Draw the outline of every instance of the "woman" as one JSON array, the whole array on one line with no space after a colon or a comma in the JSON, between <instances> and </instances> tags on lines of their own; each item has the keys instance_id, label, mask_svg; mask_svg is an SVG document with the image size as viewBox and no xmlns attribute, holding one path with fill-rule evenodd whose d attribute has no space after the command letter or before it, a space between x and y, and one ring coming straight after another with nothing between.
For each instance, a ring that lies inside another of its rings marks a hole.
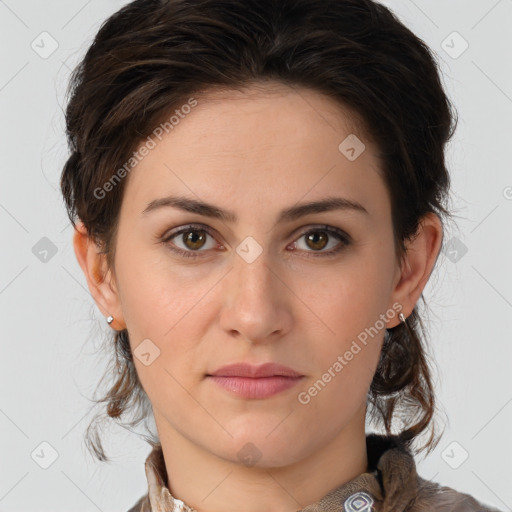
<instances>
[{"instance_id":1,"label":"woman","mask_svg":"<svg viewBox=\"0 0 512 512\"><path fill-rule=\"evenodd\" d=\"M441 250L449 182L443 151L456 125L451 104L443 90L435 60L427 46L398 21L388 9L370 0L140 0L130 3L105 22L73 76L66 120L71 154L62 174L62 190L75 231L74 248L94 299L113 331L118 375L104 400L113 419L132 409L140 412L130 426L153 416L159 436L148 439L153 448L145 463L149 491L129 511L361 511L492 510L468 495L419 477L412 453L432 449L438 441L434 425L435 402L418 304ZM97 433L88 439L99 460L107 460ZM366 432L367 420L386 432L382 434Z\"/></svg>"}]
</instances>

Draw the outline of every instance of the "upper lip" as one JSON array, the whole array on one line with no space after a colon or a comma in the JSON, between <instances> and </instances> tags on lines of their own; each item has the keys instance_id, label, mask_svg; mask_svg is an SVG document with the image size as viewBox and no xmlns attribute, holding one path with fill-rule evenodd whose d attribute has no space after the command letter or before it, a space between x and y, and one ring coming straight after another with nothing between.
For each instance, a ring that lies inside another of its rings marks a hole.
<instances>
[{"instance_id":1,"label":"upper lip","mask_svg":"<svg viewBox=\"0 0 512 512\"><path fill-rule=\"evenodd\" d=\"M277 376L298 377L302 377L303 375L288 367L273 362L270 362L255 366L245 363L236 363L224 366L207 375L222 376L226 376L247 377L256 378Z\"/></svg>"}]
</instances>

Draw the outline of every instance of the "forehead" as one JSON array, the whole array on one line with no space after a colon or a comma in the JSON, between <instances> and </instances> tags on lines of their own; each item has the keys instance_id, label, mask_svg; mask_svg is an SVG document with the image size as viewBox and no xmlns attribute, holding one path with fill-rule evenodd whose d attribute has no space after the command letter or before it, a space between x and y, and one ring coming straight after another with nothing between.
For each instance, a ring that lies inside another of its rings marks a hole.
<instances>
[{"instance_id":1,"label":"forehead","mask_svg":"<svg viewBox=\"0 0 512 512\"><path fill-rule=\"evenodd\" d=\"M221 202L253 202L254 207L282 200L296 202L303 198L311 200L335 189L346 192L347 198L361 201L366 200L375 203L375 194L384 193L377 149L360 129L358 119L347 109L330 98L311 90L272 83L260 84L241 90L215 90L194 96L197 103L188 114L180 116L180 120L170 133L166 133L130 174L128 190L132 202L148 202L163 194L177 192L205 198L214 196ZM356 159L349 159L344 151L355 142L365 145L354 147L359 154Z\"/></svg>"},{"instance_id":2,"label":"forehead","mask_svg":"<svg viewBox=\"0 0 512 512\"><path fill-rule=\"evenodd\" d=\"M257 82L240 89L228 89L216 87L202 92L196 98L199 104L194 110L212 118L222 114L234 117L248 127L257 122L259 130L254 135L264 139L265 133L272 135L272 128L285 128L286 132L281 134L301 134L306 137L312 137L311 129L315 126L322 125L323 130L329 129L334 132L356 133L359 137L367 139L361 118L353 109L317 91L307 88L271 81L267 82ZM297 124L298 120L303 121L308 120L307 125ZM262 123L261 115L266 115L266 123ZM242 115L246 116L244 120L240 119ZM231 126L226 122L227 129Z\"/></svg>"}]
</instances>

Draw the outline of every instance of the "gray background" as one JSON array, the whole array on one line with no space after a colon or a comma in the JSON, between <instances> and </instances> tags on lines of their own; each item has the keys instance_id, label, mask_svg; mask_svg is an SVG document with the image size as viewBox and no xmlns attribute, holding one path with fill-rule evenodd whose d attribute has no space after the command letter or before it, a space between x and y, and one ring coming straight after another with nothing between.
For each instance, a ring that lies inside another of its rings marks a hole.
<instances>
[{"instance_id":1,"label":"gray background","mask_svg":"<svg viewBox=\"0 0 512 512\"><path fill-rule=\"evenodd\" d=\"M1 346L0 437L0 511L126 511L147 490L143 464L150 447L142 440L118 427L109 428L105 441L114 461L111 465L94 461L81 441L89 419L90 398L104 370L100 348L109 329L93 304L71 246L72 234L58 189L59 174L67 156L63 118L64 95L69 73L81 57L103 20L127 2L110 0L63 0L47 2L0 0L1 68L0 74L1 150L0 222L2 239L0 275ZM460 217L457 228L446 233L447 244L424 294L431 308L430 331L432 350L439 371L436 384L439 400L445 412L439 417L446 430L437 450L427 458L418 460L419 474L468 493L503 510L512 510L511 462L512 387L510 382L512 309L512 175L509 155L512 114L512 0L397 0L384 2L439 55L447 90L461 115L458 130L447 154L453 181L453 206ZM58 457L46 470L40 466L51 462L52 449Z\"/></svg>"}]
</instances>

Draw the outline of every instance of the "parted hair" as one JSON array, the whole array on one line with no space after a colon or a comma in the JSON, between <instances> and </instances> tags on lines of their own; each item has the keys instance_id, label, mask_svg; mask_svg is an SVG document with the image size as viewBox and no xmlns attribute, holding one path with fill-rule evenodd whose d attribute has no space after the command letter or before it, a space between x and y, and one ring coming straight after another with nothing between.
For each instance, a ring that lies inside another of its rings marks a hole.
<instances>
[{"instance_id":1,"label":"parted hair","mask_svg":"<svg viewBox=\"0 0 512 512\"><path fill-rule=\"evenodd\" d=\"M406 253L406 242L416 235L423 215L434 211L445 223L452 217L448 207L450 180L445 157L446 144L454 133L457 122L456 111L444 91L438 62L434 52L386 7L372 0L137 0L129 3L104 22L70 78L65 116L67 137L70 153L62 171L61 188L71 223L82 221L88 233L102 249L110 266L114 263L116 232L126 178L100 197L96 192L125 164L144 139L178 107L212 89L239 90L258 83L275 83L312 90L327 96L351 112L367 139L374 142L382 159L381 172L391 199L393 233L397 259L401 262ZM427 333L417 303L406 322L386 331L379 362L368 395L368 419L391 435L397 420L402 424L398 433L406 445L418 452L437 445L432 361L428 354ZM150 402L139 381L130 348L127 330L114 332L108 344L112 358L104 377L110 384L96 404L101 409L89 425L85 436L89 449L100 460L109 460L101 443L101 425L110 418L126 428L133 427L152 414ZM422 446L413 446L421 433L428 436ZM145 438L152 445L159 440L153 434Z\"/></svg>"}]
</instances>

